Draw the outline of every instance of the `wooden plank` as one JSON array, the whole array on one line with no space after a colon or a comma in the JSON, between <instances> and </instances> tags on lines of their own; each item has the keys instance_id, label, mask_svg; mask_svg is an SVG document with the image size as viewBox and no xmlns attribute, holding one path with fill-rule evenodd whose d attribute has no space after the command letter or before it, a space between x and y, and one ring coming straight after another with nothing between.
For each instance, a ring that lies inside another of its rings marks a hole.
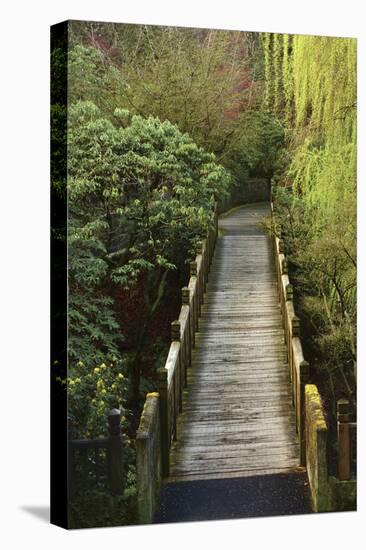
<instances>
[{"instance_id":1,"label":"wooden plank","mask_svg":"<svg viewBox=\"0 0 366 550\"><path fill-rule=\"evenodd\" d=\"M273 466L270 468L256 468L243 470L242 468L237 469L227 470L223 473L219 472L207 472L181 473L178 475L173 475L167 479L164 483L193 481L228 478L246 477L281 474L290 474L296 472L300 472L305 473L304 468L299 467L295 466L283 468Z\"/></svg>"},{"instance_id":2,"label":"wooden plank","mask_svg":"<svg viewBox=\"0 0 366 550\"><path fill-rule=\"evenodd\" d=\"M212 459L193 461L180 461L179 465L173 463L171 469L173 475L178 475L184 472L189 474L206 472L209 473L231 471L234 469L238 470L243 469L244 458L236 457L229 460L225 458L221 459L214 458ZM279 457L274 456L271 460L264 456L261 460L260 457L245 458L246 468L253 470L257 468L263 469L264 468L269 469L272 467L277 467L285 468L296 467L298 463L298 457L284 457L280 455Z\"/></svg>"}]
</instances>

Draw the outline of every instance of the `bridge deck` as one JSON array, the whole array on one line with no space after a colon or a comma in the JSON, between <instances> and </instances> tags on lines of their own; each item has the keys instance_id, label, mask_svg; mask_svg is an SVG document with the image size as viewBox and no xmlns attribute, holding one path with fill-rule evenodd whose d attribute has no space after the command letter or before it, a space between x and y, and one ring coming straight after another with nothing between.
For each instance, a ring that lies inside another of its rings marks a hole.
<instances>
[{"instance_id":1,"label":"bridge deck","mask_svg":"<svg viewBox=\"0 0 366 550\"><path fill-rule=\"evenodd\" d=\"M235 209L220 217L219 224L220 229L200 321L200 329L184 396L183 411L178 422L178 437L171 450L170 481L234 477L294 471L299 463L299 449L295 428L295 415L292 405L287 361L273 260L269 240L264 231L257 226L259 219L268 212L266 205L252 205Z\"/></svg>"}]
</instances>

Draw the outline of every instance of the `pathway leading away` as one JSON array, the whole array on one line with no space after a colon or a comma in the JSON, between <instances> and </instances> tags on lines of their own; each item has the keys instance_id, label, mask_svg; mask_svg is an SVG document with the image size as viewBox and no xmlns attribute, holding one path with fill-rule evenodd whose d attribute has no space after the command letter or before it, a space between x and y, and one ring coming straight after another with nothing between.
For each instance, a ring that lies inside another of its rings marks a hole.
<instances>
[{"instance_id":1,"label":"pathway leading away","mask_svg":"<svg viewBox=\"0 0 366 550\"><path fill-rule=\"evenodd\" d=\"M184 393L183 411L178 420L177 439L171 450L170 477L162 493L160 510L155 521L177 521L177 509L166 504L173 495L178 504L181 491L195 494L191 503L196 502L211 488L222 485L224 492L237 491L247 477L248 492L238 514L229 517L242 517L269 514L267 505L255 511L250 495L260 495L263 484L272 487L268 494L276 494L272 513L291 513L278 509L280 485L289 494L300 494L293 512L310 511L310 504L304 495L305 473L299 469L299 448L295 428L295 414L292 404L286 352L273 260L269 239L265 231L258 226L260 219L270 211L267 204L257 204L237 208L220 217L218 238L213 262L211 268L191 367L188 372L188 383ZM227 478L240 478L240 484L231 483ZM217 510L215 519L226 518ZM163 514L168 508L173 518Z\"/></svg>"}]
</instances>

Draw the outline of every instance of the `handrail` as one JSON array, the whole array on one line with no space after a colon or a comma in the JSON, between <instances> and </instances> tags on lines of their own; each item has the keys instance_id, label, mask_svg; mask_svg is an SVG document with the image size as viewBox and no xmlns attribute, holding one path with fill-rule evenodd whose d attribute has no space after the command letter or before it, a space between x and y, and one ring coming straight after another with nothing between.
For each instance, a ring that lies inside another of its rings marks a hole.
<instances>
[{"instance_id":1,"label":"handrail","mask_svg":"<svg viewBox=\"0 0 366 550\"><path fill-rule=\"evenodd\" d=\"M354 488L355 476L356 431L357 423L352 421L350 402L344 398L337 400L337 438L338 464L336 477L329 477L327 462L327 445L328 429L325 419L323 405L316 385L309 383L309 364L304 358L300 334L300 319L296 316L293 300L293 289L288 274L288 266L280 228L277 223L273 201L273 194L271 189L271 232L278 286L290 372L293 402L296 413L296 425L300 446L300 466L306 466L308 475L314 510L321 511L355 509L355 492Z\"/></svg>"},{"instance_id":2,"label":"handrail","mask_svg":"<svg viewBox=\"0 0 366 550\"><path fill-rule=\"evenodd\" d=\"M75 485L74 480L75 474L74 451L83 451L105 449L107 450L108 466L107 475L112 494L123 494L126 481L126 473L124 457L124 451L121 426L121 411L118 409L110 409L107 414L109 437L99 437L91 439L72 439L72 430L69 428L68 457L68 467L69 471L68 478L68 494L71 501L75 491ZM96 475L99 475L97 463L96 468Z\"/></svg>"},{"instance_id":3,"label":"handrail","mask_svg":"<svg viewBox=\"0 0 366 550\"><path fill-rule=\"evenodd\" d=\"M169 453L172 442L177 438L177 420L183 406L183 390L187 383L187 370L191 364L192 350L195 346L195 334L199 329L199 322L209 270L212 259L218 231L218 209L216 201L214 212L214 223L203 240L197 243L196 255L194 260L190 263L190 278L187 286L182 288L182 304L178 319L171 324L171 336L172 340L165 365L158 370L158 384L160 415L162 459L162 472L164 477L169 476Z\"/></svg>"},{"instance_id":4,"label":"handrail","mask_svg":"<svg viewBox=\"0 0 366 550\"><path fill-rule=\"evenodd\" d=\"M279 297L280 302L286 343L292 390L292 399L295 407L296 421L296 428L299 439L300 447L300 465L306 466L306 447L305 424L305 386L309 380L309 364L304 358L300 334L300 320L296 315L293 300L293 288L290 282L288 271L288 265L285 253L283 240L279 237L280 233L275 216L272 195L271 196L271 211L272 241L277 277Z\"/></svg>"}]
</instances>

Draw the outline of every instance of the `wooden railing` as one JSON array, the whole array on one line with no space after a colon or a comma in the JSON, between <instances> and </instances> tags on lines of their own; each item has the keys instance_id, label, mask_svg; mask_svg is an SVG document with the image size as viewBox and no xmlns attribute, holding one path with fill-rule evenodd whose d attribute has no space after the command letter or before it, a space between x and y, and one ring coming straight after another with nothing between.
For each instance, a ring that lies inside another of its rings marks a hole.
<instances>
[{"instance_id":1,"label":"wooden railing","mask_svg":"<svg viewBox=\"0 0 366 550\"><path fill-rule=\"evenodd\" d=\"M288 266L284 251L284 244L280 236L281 234L275 218L273 203L271 200L272 241L274 252L274 256L277 275L278 288L285 334L292 390L292 399L295 407L296 419L296 429L298 434L300 446L300 465L306 466L305 415L305 386L309 379L309 364L304 358L300 335L300 320L295 313L293 298L293 288L290 282L288 274Z\"/></svg>"},{"instance_id":2,"label":"wooden railing","mask_svg":"<svg viewBox=\"0 0 366 550\"><path fill-rule=\"evenodd\" d=\"M195 345L195 334L199 329L199 318L203 302L210 264L212 260L218 229L218 214L216 203L214 214L214 227L208 231L206 238L197 244L197 254L194 261L190 262L190 278L187 287L182 288L182 306L177 320L172 322L171 329L171 336L172 340L165 366L158 370L158 385L160 412L162 451L162 471L164 477L169 475L169 453L171 445L177 434L177 417L182 412L183 390L187 382L187 370L191 364L192 349Z\"/></svg>"},{"instance_id":3,"label":"wooden railing","mask_svg":"<svg viewBox=\"0 0 366 550\"><path fill-rule=\"evenodd\" d=\"M95 488L101 483L107 486L111 493L118 495L123 494L126 478L125 474L123 446L121 428L121 412L117 409L112 409L107 414L109 436L90 439L72 439L72 430L69 426L68 465L68 486L69 500L73 499L77 491L78 479L81 475L93 478L91 481ZM82 467L82 471L78 473L78 466L81 462ZM81 490L85 489L85 484L81 483ZM80 457L77 459L76 454ZM102 452L104 456L100 456Z\"/></svg>"},{"instance_id":4,"label":"wooden railing","mask_svg":"<svg viewBox=\"0 0 366 550\"><path fill-rule=\"evenodd\" d=\"M136 437L136 460L138 481L137 486L137 502L138 520L140 524L148 523L152 522L155 510L158 500L162 481L161 448L161 430L159 408L159 393L150 393L147 394L145 403Z\"/></svg>"},{"instance_id":5,"label":"wooden railing","mask_svg":"<svg viewBox=\"0 0 366 550\"><path fill-rule=\"evenodd\" d=\"M136 438L137 468L138 515L139 523L152 523L154 513L162 480L169 475L169 456L171 445L177 436L177 419L183 408L183 390L187 383L187 369L191 366L192 350L195 346L195 334L199 329L199 321L210 265L213 257L218 231L218 206L216 202L213 215L214 223L203 240L198 243L196 257L190 264L190 278L187 286L181 289L181 297L182 303L178 319L171 323L171 343L165 365L158 370L158 392L147 395L144 408Z\"/></svg>"},{"instance_id":6,"label":"wooden railing","mask_svg":"<svg viewBox=\"0 0 366 550\"><path fill-rule=\"evenodd\" d=\"M338 469L337 476L340 481L345 481L349 480L356 475L356 458L357 436L357 423L352 421L351 406L349 400L345 398L342 398L337 401L337 431L338 453Z\"/></svg>"},{"instance_id":7,"label":"wooden railing","mask_svg":"<svg viewBox=\"0 0 366 550\"><path fill-rule=\"evenodd\" d=\"M337 401L337 441L338 461L336 477L329 476L327 461L328 427L325 418L324 408L316 385L309 384L309 364L304 358L300 335L300 321L295 312L293 298L293 288L290 282L288 272L288 266L285 254L284 243L281 237L281 228L278 226L274 210L273 198L271 193L271 235L277 276L279 296L281 307L288 358L292 391L292 397L296 415L296 425L300 446L300 464L307 469L314 510L321 511L355 509L356 446L356 422L352 421L351 407L349 401L343 398Z\"/></svg>"}]
</instances>

